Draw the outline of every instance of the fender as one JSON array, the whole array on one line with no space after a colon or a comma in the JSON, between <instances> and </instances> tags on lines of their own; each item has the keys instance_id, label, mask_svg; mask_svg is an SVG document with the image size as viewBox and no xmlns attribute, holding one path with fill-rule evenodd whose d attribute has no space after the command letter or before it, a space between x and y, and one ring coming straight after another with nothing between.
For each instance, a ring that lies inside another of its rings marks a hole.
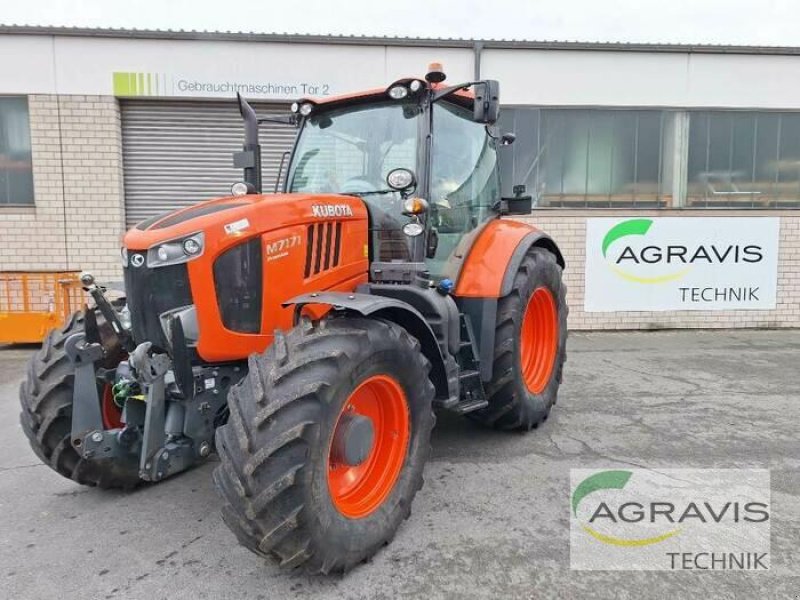
<instances>
[{"instance_id":1,"label":"fender","mask_svg":"<svg viewBox=\"0 0 800 600\"><path fill-rule=\"evenodd\" d=\"M501 297L507 295L511 290L513 286L513 279L526 253L533 247L541 247L548 250L555 256L557 264L563 269L566 265L562 254L559 248L553 239L547 234L539 230L534 228L534 230L527 234L519 243L513 253L507 265L502 284L499 296Z\"/></svg>"},{"instance_id":2,"label":"fender","mask_svg":"<svg viewBox=\"0 0 800 600\"><path fill-rule=\"evenodd\" d=\"M498 219L487 224L473 245L465 261L454 293L460 310L471 318L480 362L481 379L486 383L493 378L493 360L497 307L498 299L510 293L515 275L526 253L533 247L543 247L554 254L557 262L563 269L566 265L561 251L549 235L528 224L516 221Z\"/></svg>"},{"instance_id":3,"label":"fender","mask_svg":"<svg viewBox=\"0 0 800 600\"><path fill-rule=\"evenodd\" d=\"M294 297L281 304L283 307L294 306L294 324L298 324L304 305L328 305L335 311L351 311L365 317L381 318L394 322L405 329L420 342L422 352L431 364L431 379L436 389L437 398L446 399L451 397L446 370L445 361L433 330L419 311L407 303L390 297L361 293L329 292L315 292Z\"/></svg>"},{"instance_id":4,"label":"fender","mask_svg":"<svg viewBox=\"0 0 800 600\"><path fill-rule=\"evenodd\" d=\"M514 275L527 251L534 246L544 247L554 254L559 265L564 269L565 263L562 253L550 236L531 225L517 221L499 219L489 222L473 245L468 254L459 276L454 295L463 298L500 298L510 291Z\"/></svg>"}]
</instances>

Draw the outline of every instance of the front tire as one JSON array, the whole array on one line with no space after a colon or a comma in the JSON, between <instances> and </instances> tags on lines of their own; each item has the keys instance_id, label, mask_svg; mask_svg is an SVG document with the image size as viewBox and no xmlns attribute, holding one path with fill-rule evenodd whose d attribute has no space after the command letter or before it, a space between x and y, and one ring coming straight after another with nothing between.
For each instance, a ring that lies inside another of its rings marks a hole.
<instances>
[{"instance_id":1,"label":"front tire","mask_svg":"<svg viewBox=\"0 0 800 600\"><path fill-rule=\"evenodd\" d=\"M432 407L434 389L428 377L429 364L420 351L419 343L396 323L358 317L331 317L314 324L305 320L285 335L277 335L274 344L263 354L250 356L248 376L229 392L230 419L226 425L217 430L216 443L222 464L214 471L215 486L223 499L222 517L243 545L258 554L276 559L284 567L305 567L309 572L343 572L368 559L392 539L401 522L409 516L412 500L423 484L422 472L430 451L430 435L434 422ZM358 465L349 465L338 450L343 419L367 417L372 422L373 440Z\"/></svg>"},{"instance_id":2,"label":"front tire","mask_svg":"<svg viewBox=\"0 0 800 600\"><path fill-rule=\"evenodd\" d=\"M552 253L543 248L532 247L523 259L515 275L511 292L499 299L496 322L493 376L486 389L489 405L484 409L470 413L470 417L483 424L502 430L531 430L545 420L556 401L566 355L567 321L566 287L562 278L562 270Z\"/></svg>"},{"instance_id":3,"label":"front tire","mask_svg":"<svg viewBox=\"0 0 800 600\"><path fill-rule=\"evenodd\" d=\"M72 446L70 439L71 435L74 376L74 369L65 352L64 345L68 336L85 331L82 313L74 313L60 329L51 330L45 338L40 349L29 360L26 380L20 385L21 424L33 450L41 460L59 474L80 484L107 489L130 489L141 483L135 458L88 460L82 459ZM103 417L110 419L114 410L102 405ZM105 368L117 365L104 364Z\"/></svg>"}]
</instances>

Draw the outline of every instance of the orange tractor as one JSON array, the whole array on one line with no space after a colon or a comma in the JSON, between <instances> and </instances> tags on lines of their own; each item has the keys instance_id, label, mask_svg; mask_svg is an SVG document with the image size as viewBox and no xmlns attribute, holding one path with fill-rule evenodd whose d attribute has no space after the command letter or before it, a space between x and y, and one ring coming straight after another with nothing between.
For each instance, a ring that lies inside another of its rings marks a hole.
<instances>
[{"instance_id":1,"label":"orange tractor","mask_svg":"<svg viewBox=\"0 0 800 600\"><path fill-rule=\"evenodd\" d=\"M243 545L282 564L325 573L346 570L365 560L393 538L423 480L435 410L450 411L502 430L530 430L545 420L556 399L566 353L566 310L562 255L552 239L534 227L499 217L530 212L531 200L518 185L513 197L501 197L497 153L515 137L497 133L499 83L488 80L445 86L442 68L433 66L424 78L399 79L387 88L346 96L296 102L288 119L299 131L277 194L262 194L257 115L240 97L246 144L233 160L245 173L230 195L143 221L125 235L121 256L125 280L126 305L112 305L91 274L81 280L94 302L48 336L31 362L21 390L22 425L36 454L57 472L79 483L104 488L131 488L143 482L157 482L219 454L213 480L223 500L222 517Z\"/></svg>"}]
</instances>

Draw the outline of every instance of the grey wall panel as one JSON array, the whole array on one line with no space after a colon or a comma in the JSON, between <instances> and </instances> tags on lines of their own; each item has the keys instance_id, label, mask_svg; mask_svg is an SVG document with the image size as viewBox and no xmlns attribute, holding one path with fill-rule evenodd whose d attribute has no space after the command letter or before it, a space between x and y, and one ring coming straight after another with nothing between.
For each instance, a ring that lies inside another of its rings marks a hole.
<instances>
[{"instance_id":1,"label":"grey wall panel","mask_svg":"<svg viewBox=\"0 0 800 600\"><path fill-rule=\"evenodd\" d=\"M229 194L231 184L242 179L242 171L233 167L232 153L241 149L243 134L242 122L235 101L123 100L122 105L122 135L126 220L129 226L156 214L212 198ZM273 190L283 153L291 148L296 132L295 127L266 123L261 126L263 185L265 193ZM253 103L259 117L288 115L287 107L281 105Z\"/></svg>"}]
</instances>

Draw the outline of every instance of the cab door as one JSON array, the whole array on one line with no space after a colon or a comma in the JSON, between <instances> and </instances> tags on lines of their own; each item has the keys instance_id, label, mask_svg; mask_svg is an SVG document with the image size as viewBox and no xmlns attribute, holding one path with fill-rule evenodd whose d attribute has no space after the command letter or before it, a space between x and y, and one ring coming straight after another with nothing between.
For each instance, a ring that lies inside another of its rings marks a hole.
<instances>
[{"instance_id":1,"label":"cab door","mask_svg":"<svg viewBox=\"0 0 800 600\"><path fill-rule=\"evenodd\" d=\"M475 238L485 224L498 216L493 207L500 198L499 173L495 140L487 134L485 125L472 121L472 112L460 106L446 102L439 102L433 108L432 150L430 186L430 219L438 240L435 255L425 261L433 279L450 278L456 280L464 259Z\"/></svg>"}]
</instances>

